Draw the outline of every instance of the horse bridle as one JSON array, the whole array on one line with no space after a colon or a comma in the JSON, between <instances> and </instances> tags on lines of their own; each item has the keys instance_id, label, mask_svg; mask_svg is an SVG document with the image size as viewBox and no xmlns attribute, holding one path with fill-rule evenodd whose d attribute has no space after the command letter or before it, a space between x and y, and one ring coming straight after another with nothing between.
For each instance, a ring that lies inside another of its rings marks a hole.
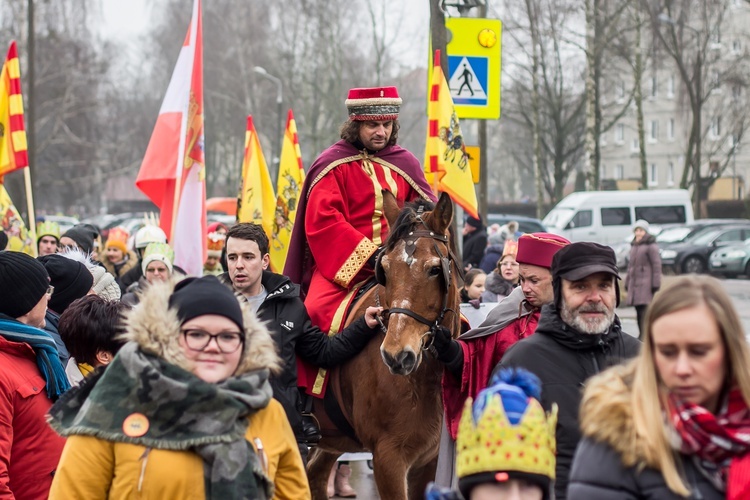
<instances>
[{"instance_id":1,"label":"horse bridle","mask_svg":"<svg viewBox=\"0 0 750 500\"><path fill-rule=\"evenodd\" d=\"M448 236L438 234L428 228L421 216L417 216L417 220L426 228L410 231L405 239L407 258L411 259L416 247L416 241L421 238L429 238L433 240L433 247L440 259L445 290L443 296L441 309L437 317L432 321L409 309L403 308L396 308L384 309L377 319L383 332L387 332L387 327L382 318L385 317L387 322L392 314L404 314L429 327L428 331L420 338L421 350L428 350L432 345L437 329L443 321L448 310L456 316L456 311L448 307L448 303L451 280L451 270L457 260L449 245ZM385 252L385 248L378 257L376 264L376 274L379 283L385 286L385 279L381 281L382 271L381 259ZM448 250L448 255L443 255L435 241L443 242ZM380 307L379 297L376 290L376 305ZM461 272L457 265L456 269Z\"/></svg>"}]
</instances>

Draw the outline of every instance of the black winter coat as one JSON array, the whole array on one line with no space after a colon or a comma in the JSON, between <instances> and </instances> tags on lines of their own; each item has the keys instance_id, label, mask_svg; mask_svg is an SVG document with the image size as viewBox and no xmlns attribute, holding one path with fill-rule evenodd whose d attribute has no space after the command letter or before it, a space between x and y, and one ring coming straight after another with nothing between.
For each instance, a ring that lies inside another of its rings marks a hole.
<instances>
[{"instance_id":1,"label":"black winter coat","mask_svg":"<svg viewBox=\"0 0 750 500\"><path fill-rule=\"evenodd\" d=\"M283 371L270 380L274 396L283 406L298 441L302 441L302 403L297 384L297 355L314 366L330 368L343 363L361 351L379 330L370 329L363 318L358 319L340 333L331 337L312 324L300 295L299 285L293 284L289 278L266 270L262 274L261 283L269 293L257 312L258 318L265 322L273 337L283 364ZM228 286L232 286L227 272L218 277Z\"/></svg>"},{"instance_id":2,"label":"black winter coat","mask_svg":"<svg viewBox=\"0 0 750 500\"><path fill-rule=\"evenodd\" d=\"M483 229L478 229L464 236L462 251L462 258L464 267L470 264L474 268L479 267L487 245L487 232Z\"/></svg>"},{"instance_id":3,"label":"black winter coat","mask_svg":"<svg viewBox=\"0 0 750 500\"><path fill-rule=\"evenodd\" d=\"M611 447L606 444L584 437L578 447L572 467L570 481L568 488L568 497L572 499L623 500L681 500L685 499L669 490L660 472L651 468L646 468L639 472L635 467L624 467L618 453ZM724 494L716 489L696 467L690 458L681 455L683 475L693 493L689 499L715 500L724 499Z\"/></svg>"},{"instance_id":4,"label":"black winter coat","mask_svg":"<svg viewBox=\"0 0 750 500\"><path fill-rule=\"evenodd\" d=\"M542 405L548 412L556 402L559 409L556 433L557 453L555 492L557 500L565 499L568 477L576 447L581 437L578 421L578 413L584 384L587 379L605 369L637 355L640 349L641 341L621 331L619 318L615 317L615 322L606 334L594 335L581 333L563 322L554 304L543 305L540 319L535 334L516 343L507 351L494 371L504 367L524 367L539 377L542 384Z\"/></svg>"}]
</instances>

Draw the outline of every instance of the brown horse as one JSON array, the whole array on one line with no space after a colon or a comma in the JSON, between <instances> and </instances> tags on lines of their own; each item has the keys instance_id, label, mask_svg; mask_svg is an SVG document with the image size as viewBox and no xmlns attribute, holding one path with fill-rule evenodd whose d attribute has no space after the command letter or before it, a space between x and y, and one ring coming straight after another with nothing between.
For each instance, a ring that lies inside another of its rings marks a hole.
<instances>
[{"instance_id":1,"label":"brown horse","mask_svg":"<svg viewBox=\"0 0 750 500\"><path fill-rule=\"evenodd\" d=\"M362 315L368 306L381 305L385 308L382 343L372 342L356 357L330 374L329 391L333 388L343 413L353 428L360 443L346 437L324 437L310 456L308 475L314 499L327 499L326 486L331 469L341 453L372 451L375 481L381 498L391 500L422 499L428 482L434 479L443 411L441 393L442 366L428 350L437 324L445 325L457 336L459 299L457 281L460 265L454 258L449 233L454 210L449 197L444 193L432 211L428 202L411 203L399 213L394 197L384 192L384 212L391 231L376 267L376 274L380 283L353 306L348 322Z\"/></svg>"}]
</instances>

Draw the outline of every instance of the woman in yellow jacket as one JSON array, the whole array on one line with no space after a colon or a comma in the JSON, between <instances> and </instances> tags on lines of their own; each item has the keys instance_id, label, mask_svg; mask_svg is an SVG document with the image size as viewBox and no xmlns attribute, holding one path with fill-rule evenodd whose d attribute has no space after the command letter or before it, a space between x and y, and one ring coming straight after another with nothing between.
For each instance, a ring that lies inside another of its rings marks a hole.
<instances>
[{"instance_id":1,"label":"woman in yellow jacket","mask_svg":"<svg viewBox=\"0 0 750 500\"><path fill-rule=\"evenodd\" d=\"M50 492L50 499L271 499L310 499L309 486L293 433L280 404L271 398L272 391L268 379L270 371L277 370L279 361L268 330L232 293L213 276L183 280L180 284L156 283L147 289L138 306L127 314L127 342L107 369L91 375L81 386L66 393L50 411L50 424L62 435L68 437Z\"/></svg>"}]
</instances>

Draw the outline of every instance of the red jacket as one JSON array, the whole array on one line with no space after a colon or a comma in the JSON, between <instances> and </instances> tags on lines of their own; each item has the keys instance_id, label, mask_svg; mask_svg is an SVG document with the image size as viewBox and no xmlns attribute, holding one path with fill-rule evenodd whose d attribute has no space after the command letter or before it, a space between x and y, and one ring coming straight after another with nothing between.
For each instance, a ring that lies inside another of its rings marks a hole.
<instances>
[{"instance_id":1,"label":"red jacket","mask_svg":"<svg viewBox=\"0 0 750 500\"><path fill-rule=\"evenodd\" d=\"M28 344L11 342L0 336L0 499L46 499L65 441L50 428L45 417L52 404L45 391L45 382L39 371L34 352Z\"/></svg>"},{"instance_id":2,"label":"red jacket","mask_svg":"<svg viewBox=\"0 0 750 500\"><path fill-rule=\"evenodd\" d=\"M475 398L480 391L487 387L492 371L500 361L507 349L520 340L533 334L539 321L540 311L535 311L530 314L517 319L501 330L492 334L466 341L458 340L463 352L464 361L461 382L457 381L453 375L446 370L443 377L443 399L447 426L452 438L456 439L459 423L466 401L469 397Z\"/></svg>"}]
</instances>

